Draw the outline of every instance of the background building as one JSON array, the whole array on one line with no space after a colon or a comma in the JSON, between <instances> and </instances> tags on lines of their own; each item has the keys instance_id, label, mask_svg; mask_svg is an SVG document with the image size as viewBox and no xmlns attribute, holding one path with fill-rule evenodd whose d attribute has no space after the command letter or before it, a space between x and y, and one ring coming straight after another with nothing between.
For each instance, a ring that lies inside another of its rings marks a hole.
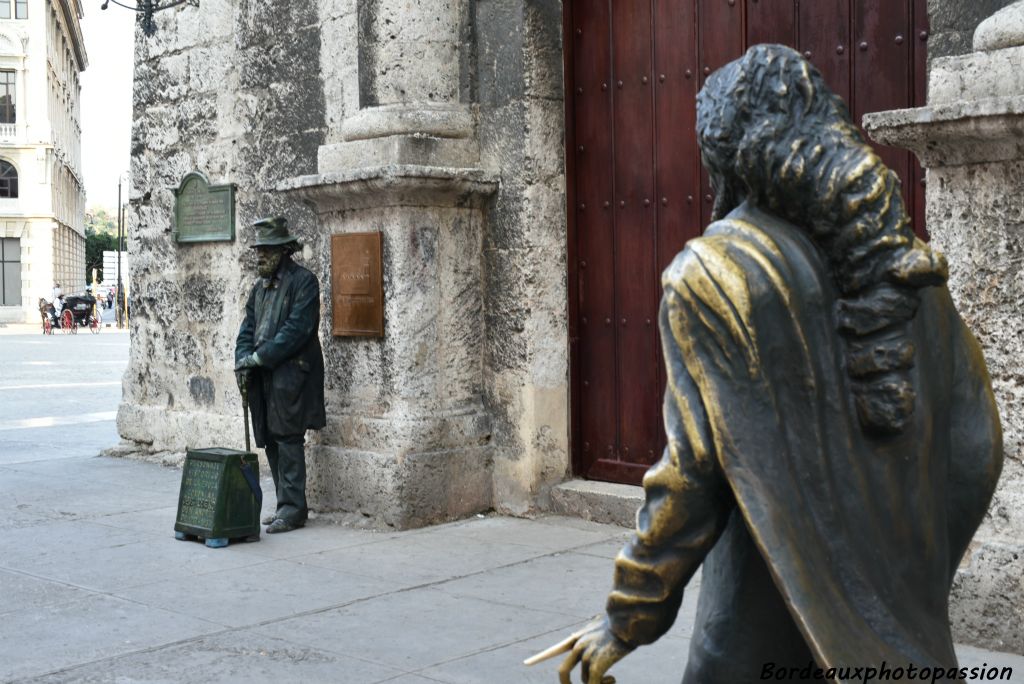
<instances>
[{"instance_id":1,"label":"background building","mask_svg":"<svg viewBox=\"0 0 1024 684\"><path fill-rule=\"evenodd\" d=\"M980 20L1010 0L965 4L957 0L831 0L819 2L580 0L454 0L418 3L393 0L208 0L158 14L158 32L151 40L137 34L129 250L132 255L132 348L117 425L128 450L174 455L188 446L242 444L241 405L232 373L233 343L253 274L247 223L266 215L285 213L305 246L298 259L320 277L328 425L309 439L310 499L315 508L403 528L490 509L524 515L567 501L567 478L608 479L627 491L665 444L659 406L664 385L656 334L658 272L688 238L700 233L714 199L696 154L694 97L706 76L757 42L789 42L815 62L856 114L924 105L928 59L970 50L968 37ZM384 337L334 337L331 331L331 236L378 230L383 235ZM1007 591L995 580L1023 574L1017 552L973 591L971 614L957 614L957 639L1024 653L1024 587ZM215 183L237 185L238 240L177 244L173 238L174 188L193 170ZM1011 507L1024 486L1019 445L1024 419L1007 411L1012 375L992 367L1008 440L1006 472L995 506ZM882 155L900 173L914 217L924 217L924 176L910 152L889 148ZM997 631L978 629L978 616L996 608L1017 611ZM979 549L993 540L991 519L975 539Z\"/></svg>"},{"instance_id":2,"label":"background building","mask_svg":"<svg viewBox=\"0 0 1024 684\"><path fill-rule=\"evenodd\" d=\"M0 322L36 321L39 297L50 297L54 282L59 282L66 293L82 290L85 286L84 187L81 175L80 85L78 76L86 67L87 61L80 25L82 10L81 0L0 0L0 251L0 285Z\"/></svg>"}]
</instances>

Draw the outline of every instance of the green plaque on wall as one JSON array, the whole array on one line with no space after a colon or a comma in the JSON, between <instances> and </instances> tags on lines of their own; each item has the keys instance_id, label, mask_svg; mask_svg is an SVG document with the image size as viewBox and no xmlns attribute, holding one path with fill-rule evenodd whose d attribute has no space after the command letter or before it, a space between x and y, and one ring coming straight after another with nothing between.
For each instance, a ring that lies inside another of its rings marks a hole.
<instances>
[{"instance_id":1,"label":"green plaque on wall","mask_svg":"<svg viewBox=\"0 0 1024 684\"><path fill-rule=\"evenodd\" d=\"M199 172L191 172L184 177L175 192L174 224L173 235L178 243L186 242L231 241L235 235L235 211L234 184L210 185L206 178Z\"/></svg>"}]
</instances>

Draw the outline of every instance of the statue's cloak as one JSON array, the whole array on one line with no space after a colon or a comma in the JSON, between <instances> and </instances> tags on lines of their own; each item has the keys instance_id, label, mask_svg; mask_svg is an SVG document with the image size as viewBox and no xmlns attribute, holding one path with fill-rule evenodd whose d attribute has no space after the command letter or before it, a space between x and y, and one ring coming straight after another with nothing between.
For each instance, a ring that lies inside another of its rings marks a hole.
<instances>
[{"instance_id":1,"label":"statue's cloak","mask_svg":"<svg viewBox=\"0 0 1024 684\"><path fill-rule=\"evenodd\" d=\"M687 581L707 555L690 668L706 666L702 684L728 680L732 684L760 679L763 659L798 654L804 646L820 667L954 667L956 663L948 621L948 596L954 572L991 498L1001 465L1001 435L993 396L978 346L956 312L945 287L925 288L908 336L917 349L912 377L917 399L909 427L895 436L866 435L858 419L846 367L844 343L836 324L837 289L819 250L800 230L745 205L690 243L665 272L661 324L669 382L664 410L669 441L664 457L645 477L647 502L638 515L638 534L617 559L616 584L608 605L613 631L634 645L653 641L671 626ZM790 645L784 623L794 626Z\"/></svg>"}]
</instances>

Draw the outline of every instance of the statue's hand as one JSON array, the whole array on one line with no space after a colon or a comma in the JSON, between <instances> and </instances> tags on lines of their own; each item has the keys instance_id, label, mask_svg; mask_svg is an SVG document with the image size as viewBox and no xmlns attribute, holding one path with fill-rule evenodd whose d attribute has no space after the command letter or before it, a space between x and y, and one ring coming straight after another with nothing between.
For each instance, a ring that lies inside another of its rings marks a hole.
<instances>
[{"instance_id":1,"label":"statue's hand","mask_svg":"<svg viewBox=\"0 0 1024 684\"><path fill-rule=\"evenodd\" d=\"M561 684L570 684L570 675L578 662L581 666L581 681L585 684L614 684L614 677L605 676L610 667L631 652L634 648L621 640L611 631L606 618L602 617L595 620L574 636L568 645L572 650L558 669Z\"/></svg>"}]
</instances>

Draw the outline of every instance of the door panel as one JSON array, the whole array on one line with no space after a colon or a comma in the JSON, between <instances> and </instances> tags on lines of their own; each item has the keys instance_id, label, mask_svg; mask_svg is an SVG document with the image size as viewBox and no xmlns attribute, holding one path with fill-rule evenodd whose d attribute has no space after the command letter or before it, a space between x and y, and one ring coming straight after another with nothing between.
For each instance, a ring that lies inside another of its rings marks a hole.
<instances>
[{"instance_id":1,"label":"door panel","mask_svg":"<svg viewBox=\"0 0 1024 684\"><path fill-rule=\"evenodd\" d=\"M799 15L799 31L800 41L799 48L821 72L826 81L832 90L850 104L851 89L850 84L850 0L815 0L813 2L801 4Z\"/></svg>"},{"instance_id":2,"label":"door panel","mask_svg":"<svg viewBox=\"0 0 1024 684\"><path fill-rule=\"evenodd\" d=\"M695 95L707 76L757 42L779 42L798 49L820 69L829 85L848 102L858 122L864 112L923 105L927 39L926 0L566 0L567 91L569 174L571 287L573 462L578 476L637 484L648 466L659 457L665 443L660 408L665 381L657 325L661 273L688 239L699 235L708 222L713 199L706 175L701 168L695 133ZM909 153L883 148L879 152L904 181L904 192L918 231L923 231L923 175Z\"/></svg>"},{"instance_id":3,"label":"door panel","mask_svg":"<svg viewBox=\"0 0 1024 684\"><path fill-rule=\"evenodd\" d=\"M779 43L793 47L798 44L797 25L797 8L794 0L746 0L747 4L746 33L746 45L755 45L761 43ZM814 0L815 4L822 0Z\"/></svg>"},{"instance_id":4,"label":"door panel","mask_svg":"<svg viewBox=\"0 0 1024 684\"><path fill-rule=\"evenodd\" d=\"M574 38L574 65L575 148L568 152L574 156L576 173L575 192L576 206L571 208L575 221L578 283L577 328L580 340L575 357L578 368L575 401L579 403L578 420L580 438L573 446L583 452L577 463L591 462L605 452L606 445L614 445L617 432L617 390L615 360L618 354L613 327L615 287L613 221L610 203L613 192L613 161L610 9L608 3L594 3L576 15Z\"/></svg>"},{"instance_id":5,"label":"door panel","mask_svg":"<svg viewBox=\"0 0 1024 684\"><path fill-rule=\"evenodd\" d=\"M659 397L649 389L658 385L658 367L649 361L658 355L655 300L651 295L657 281L656 262L654 152L655 148L653 51L652 46L652 2L612 2L614 105L615 169L615 197L616 327L620 350L617 359L620 397L617 460L644 465L652 464L654 451L659 447Z\"/></svg>"},{"instance_id":6,"label":"door panel","mask_svg":"<svg viewBox=\"0 0 1024 684\"><path fill-rule=\"evenodd\" d=\"M911 49L912 43L907 38L911 29L910 18L911 2L893 2L883 5L874 0L854 0L854 31L853 38L855 43L852 104L851 108L856 122L861 122L864 113L892 109L902 109L912 106L914 95L912 78L913 64ZM910 179L911 153L902 149L874 145L884 163L906 184ZM913 207L912 197L907 203L909 209Z\"/></svg>"}]
</instances>

